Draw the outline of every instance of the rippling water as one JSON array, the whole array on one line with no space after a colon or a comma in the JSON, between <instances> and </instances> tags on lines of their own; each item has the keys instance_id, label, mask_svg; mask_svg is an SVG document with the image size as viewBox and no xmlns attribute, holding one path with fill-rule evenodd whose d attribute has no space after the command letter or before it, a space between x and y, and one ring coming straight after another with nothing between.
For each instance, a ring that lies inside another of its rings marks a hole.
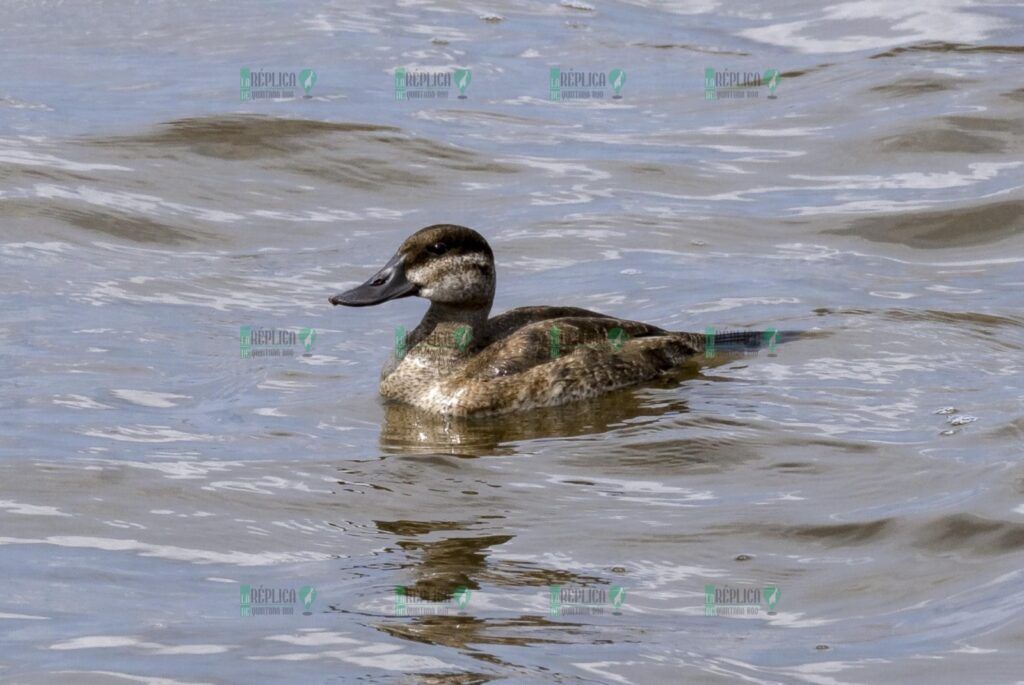
<instances>
[{"instance_id":1,"label":"rippling water","mask_svg":"<svg viewBox=\"0 0 1024 685\"><path fill-rule=\"evenodd\" d=\"M651 2L395 2L370 10L344 3L6 3L0 11L0 546L0 683L487 682L1017 683L1024 635L1024 384L1022 380L1024 256L1024 11L1008 4L951 0L921 6L896 2L785 3ZM425 307L418 299L360 311L330 308L326 296L367 277L412 230L438 221L471 225L488 236L500 263L496 311L531 304L579 305L680 330L781 327L818 333L754 357L716 357L666 380L580 405L485 421L442 421L378 402L375 385L396 325L414 326ZM394 68L473 71L465 100L395 101ZM627 73L621 99L552 102L547 98L550 68ZM310 98L239 102L239 68L317 72ZM776 99L704 100L704 69L781 72ZM240 327L316 330L309 350L291 344L288 356L241 358ZM300 592L292 615L241 615L242 587ZM707 616L706 586L763 592L749 614Z\"/></svg>"}]
</instances>

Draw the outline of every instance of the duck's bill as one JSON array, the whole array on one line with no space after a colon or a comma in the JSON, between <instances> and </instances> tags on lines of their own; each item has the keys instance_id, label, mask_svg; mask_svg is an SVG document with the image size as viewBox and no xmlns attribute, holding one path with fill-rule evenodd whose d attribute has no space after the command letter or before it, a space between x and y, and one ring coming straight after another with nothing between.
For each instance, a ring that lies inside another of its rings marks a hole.
<instances>
[{"instance_id":1,"label":"duck's bill","mask_svg":"<svg viewBox=\"0 0 1024 685\"><path fill-rule=\"evenodd\" d=\"M328 298L331 304L357 307L375 305L387 301L415 295L418 289L416 285L406 280L404 265L401 255L396 255L380 270L364 283L352 289Z\"/></svg>"}]
</instances>

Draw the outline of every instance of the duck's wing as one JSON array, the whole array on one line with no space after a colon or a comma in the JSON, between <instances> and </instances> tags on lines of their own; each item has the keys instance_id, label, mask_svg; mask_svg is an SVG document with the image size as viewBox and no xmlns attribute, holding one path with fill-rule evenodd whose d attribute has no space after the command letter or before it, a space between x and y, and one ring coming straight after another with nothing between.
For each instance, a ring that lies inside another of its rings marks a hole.
<instances>
[{"instance_id":1,"label":"duck's wing","mask_svg":"<svg viewBox=\"0 0 1024 685\"><path fill-rule=\"evenodd\" d=\"M449 398L440 412L463 415L502 413L542 406L553 406L595 396L654 378L688 361L703 348L703 335L694 333L673 333L644 323L607 317L570 317L530 322L480 351L440 390L441 394Z\"/></svg>"},{"instance_id":2,"label":"duck's wing","mask_svg":"<svg viewBox=\"0 0 1024 685\"><path fill-rule=\"evenodd\" d=\"M538 322L549 322L555 319L569 317L599 319L609 319L613 317L581 308L552 306L531 306L513 309L491 318L488 322L488 330L492 341L504 338L517 331L527 325Z\"/></svg>"},{"instance_id":3,"label":"duck's wing","mask_svg":"<svg viewBox=\"0 0 1024 685\"><path fill-rule=\"evenodd\" d=\"M526 308L568 310L585 313L541 320L522 325L492 342L471 360L465 370L470 377L491 378L513 376L543 365L560 365L566 360L575 360L584 365L614 364L612 357L621 356L652 370L656 375L679 363L681 359L699 352L704 339L698 334L673 333L649 324L602 315L590 316L590 312L573 308Z\"/></svg>"}]
</instances>

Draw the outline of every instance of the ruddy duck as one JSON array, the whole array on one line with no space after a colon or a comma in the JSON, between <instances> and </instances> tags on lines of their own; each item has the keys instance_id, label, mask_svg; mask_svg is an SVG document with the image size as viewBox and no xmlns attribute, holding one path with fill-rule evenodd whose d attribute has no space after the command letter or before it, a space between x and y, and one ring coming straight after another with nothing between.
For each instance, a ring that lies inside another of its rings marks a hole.
<instances>
[{"instance_id":1,"label":"ruddy duck","mask_svg":"<svg viewBox=\"0 0 1024 685\"><path fill-rule=\"evenodd\" d=\"M667 331L654 326L573 307L543 306L517 308L489 319L496 285L494 254L486 241L477 231L457 225L440 224L423 228L405 240L385 266L362 285L329 298L331 305L366 306L415 295L432 302L420 324L409 334L398 328L394 354L381 372L380 393L386 398L407 403L426 411L448 415L499 414L539 407L554 406L592 397L655 378L690 360L705 350L705 334ZM718 337L717 345L739 344L757 347L761 332L741 332Z\"/></svg>"}]
</instances>

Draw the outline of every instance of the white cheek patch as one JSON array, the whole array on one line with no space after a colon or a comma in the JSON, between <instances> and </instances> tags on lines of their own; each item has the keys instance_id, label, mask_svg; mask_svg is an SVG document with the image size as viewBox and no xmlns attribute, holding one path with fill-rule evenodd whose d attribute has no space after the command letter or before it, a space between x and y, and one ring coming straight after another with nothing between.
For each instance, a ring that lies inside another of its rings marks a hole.
<instances>
[{"instance_id":1,"label":"white cheek patch","mask_svg":"<svg viewBox=\"0 0 1024 685\"><path fill-rule=\"evenodd\" d=\"M483 254L465 254L446 258L442 260L412 269L407 272L407 279L421 286L420 295L427 298L440 294L452 295L473 293L481 287L482 274L477 267L490 266L490 261Z\"/></svg>"}]
</instances>

